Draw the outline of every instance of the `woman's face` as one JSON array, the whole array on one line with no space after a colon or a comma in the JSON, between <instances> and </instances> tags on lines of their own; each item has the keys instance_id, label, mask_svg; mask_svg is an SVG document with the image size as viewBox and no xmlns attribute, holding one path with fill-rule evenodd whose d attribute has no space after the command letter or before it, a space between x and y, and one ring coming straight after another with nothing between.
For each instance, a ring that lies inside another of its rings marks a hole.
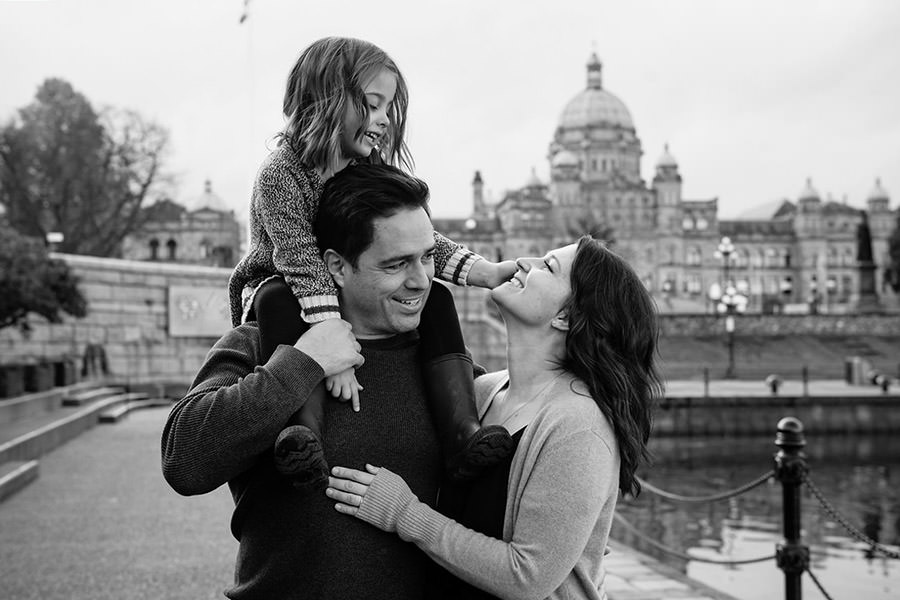
<instances>
[{"instance_id":1,"label":"woman's face","mask_svg":"<svg viewBox=\"0 0 900 600\"><path fill-rule=\"evenodd\" d=\"M577 247L576 243L548 252L544 257L521 258L516 261L518 270L509 281L493 289L491 295L503 313L525 323L537 326L547 325L556 317L571 294L570 274Z\"/></svg>"}]
</instances>

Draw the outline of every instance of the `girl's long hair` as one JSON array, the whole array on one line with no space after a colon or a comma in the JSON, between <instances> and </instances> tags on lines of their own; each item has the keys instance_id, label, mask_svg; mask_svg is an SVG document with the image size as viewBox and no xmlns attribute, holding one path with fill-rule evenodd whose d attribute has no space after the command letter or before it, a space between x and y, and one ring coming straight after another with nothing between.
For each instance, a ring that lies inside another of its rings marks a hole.
<instances>
[{"instance_id":1,"label":"girl's long hair","mask_svg":"<svg viewBox=\"0 0 900 600\"><path fill-rule=\"evenodd\" d=\"M371 162L383 162L412 171L413 162L405 141L406 116L408 104L408 90L405 80L393 60L383 50L369 42L353 38L329 37L318 40L305 49L293 67L287 81L282 110L287 121L284 130L278 134L279 144L288 143L302 163L322 169L331 168L341 155L341 136L345 111L349 106L362 117L360 127L353 135L362 135L369 125L369 110L363 87L385 68L396 76L397 84L394 100L388 112L390 123L382 140L380 150L375 150L367 160Z\"/></svg>"},{"instance_id":2,"label":"girl's long hair","mask_svg":"<svg viewBox=\"0 0 900 600\"><path fill-rule=\"evenodd\" d=\"M656 366L658 331L657 311L653 300L641 281L626 261L609 250L598 240L585 236L579 240L571 272L571 294L565 306L569 328L565 341L566 353L561 365L582 380L588 387L591 395L614 429L621 456L619 488L624 494L639 495L641 487L636 478L636 470L650 458L647 447L655 404L664 391Z\"/></svg>"}]
</instances>

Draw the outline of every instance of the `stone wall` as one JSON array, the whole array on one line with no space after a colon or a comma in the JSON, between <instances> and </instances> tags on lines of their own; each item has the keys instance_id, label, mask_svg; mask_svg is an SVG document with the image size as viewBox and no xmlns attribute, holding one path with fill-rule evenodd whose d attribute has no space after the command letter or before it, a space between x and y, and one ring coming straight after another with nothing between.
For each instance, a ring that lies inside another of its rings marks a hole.
<instances>
[{"instance_id":1,"label":"stone wall","mask_svg":"<svg viewBox=\"0 0 900 600\"><path fill-rule=\"evenodd\" d=\"M221 290L221 305L227 305L227 285L230 269L122 260L60 254L53 256L65 261L80 280L80 287L88 302L88 314L84 319L65 318L62 324L52 324L32 315L33 332L27 339L11 327L0 331L0 355L5 362L29 358L51 358L63 355L83 357L88 345L99 345L105 353L110 375L127 383L143 381L150 378L186 382L192 379L211 346L222 332L214 336L170 336L169 288L173 286L182 286Z\"/></svg>"},{"instance_id":2,"label":"stone wall","mask_svg":"<svg viewBox=\"0 0 900 600\"><path fill-rule=\"evenodd\" d=\"M857 335L892 337L900 337L900 314L884 313L886 314L852 315L845 314L839 315L739 315L735 317L735 328L745 335L757 335L761 336L788 335L842 336ZM660 316L661 335L671 337L684 336L689 337L707 334L718 331L723 327L724 318L716 315L685 315L667 314Z\"/></svg>"}]
</instances>

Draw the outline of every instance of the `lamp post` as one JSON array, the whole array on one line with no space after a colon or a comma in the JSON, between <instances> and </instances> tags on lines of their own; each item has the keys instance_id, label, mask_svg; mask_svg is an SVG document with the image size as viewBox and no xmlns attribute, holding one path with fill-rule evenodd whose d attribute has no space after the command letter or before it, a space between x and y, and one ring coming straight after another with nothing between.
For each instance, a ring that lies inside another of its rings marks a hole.
<instances>
[{"instance_id":1,"label":"lamp post","mask_svg":"<svg viewBox=\"0 0 900 600\"><path fill-rule=\"evenodd\" d=\"M725 315L725 326L728 336L727 340L728 350L728 364L724 378L736 378L734 355L734 336L735 326L734 315L744 313L747 307L748 299L746 286L744 282L736 286L730 277L730 259L736 249L728 236L721 239L714 256L723 260L723 284L714 283L710 286L709 297L716 305L716 313Z\"/></svg>"}]
</instances>

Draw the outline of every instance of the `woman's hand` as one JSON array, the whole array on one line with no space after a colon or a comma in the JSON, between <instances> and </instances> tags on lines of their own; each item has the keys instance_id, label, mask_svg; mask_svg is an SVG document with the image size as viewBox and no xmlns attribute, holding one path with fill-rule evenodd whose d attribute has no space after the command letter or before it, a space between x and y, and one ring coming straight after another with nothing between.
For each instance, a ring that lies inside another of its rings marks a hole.
<instances>
[{"instance_id":1,"label":"woman's hand","mask_svg":"<svg viewBox=\"0 0 900 600\"><path fill-rule=\"evenodd\" d=\"M354 469L339 467L335 467L331 470L333 476L329 477L329 487L325 490L328 497L337 501L335 508L338 512L356 516L369 487L380 469L367 463L365 472Z\"/></svg>"}]
</instances>

